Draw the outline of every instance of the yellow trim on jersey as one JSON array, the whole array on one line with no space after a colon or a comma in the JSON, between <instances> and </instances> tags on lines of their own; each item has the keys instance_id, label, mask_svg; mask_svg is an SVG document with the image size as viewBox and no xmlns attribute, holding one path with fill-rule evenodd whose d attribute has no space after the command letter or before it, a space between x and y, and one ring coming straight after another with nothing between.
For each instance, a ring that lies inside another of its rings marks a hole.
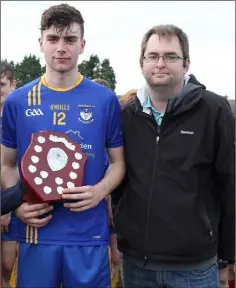
<instances>
[{"instance_id":1,"label":"yellow trim on jersey","mask_svg":"<svg viewBox=\"0 0 236 288\"><path fill-rule=\"evenodd\" d=\"M50 89L60 92L63 92L68 91L74 88L79 85L82 82L83 78L83 77L79 72L78 77L76 81L72 86L65 88L61 88L48 84L45 78L45 74L41 77L41 81L43 85Z\"/></svg>"},{"instance_id":2,"label":"yellow trim on jersey","mask_svg":"<svg viewBox=\"0 0 236 288\"><path fill-rule=\"evenodd\" d=\"M34 227L30 226L30 244L33 244L34 231Z\"/></svg>"},{"instance_id":3,"label":"yellow trim on jersey","mask_svg":"<svg viewBox=\"0 0 236 288\"><path fill-rule=\"evenodd\" d=\"M32 95L33 105L37 106L36 105L36 85L35 85L32 90Z\"/></svg>"},{"instance_id":4,"label":"yellow trim on jersey","mask_svg":"<svg viewBox=\"0 0 236 288\"><path fill-rule=\"evenodd\" d=\"M38 228L37 228L30 226L27 224L26 227L26 243L34 244L38 244Z\"/></svg>"},{"instance_id":5,"label":"yellow trim on jersey","mask_svg":"<svg viewBox=\"0 0 236 288\"><path fill-rule=\"evenodd\" d=\"M38 244L38 228L34 228L35 232L34 233L34 244Z\"/></svg>"},{"instance_id":6,"label":"yellow trim on jersey","mask_svg":"<svg viewBox=\"0 0 236 288\"><path fill-rule=\"evenodd\" d=\"M41 105L41 82L37 83L39 84L33 86L33 88L28 92L27 101L28 99L27 103L28 101L28 106L32 106Z\"/></svg>"},{"instance_id":7,"label":"yellow trim on jersey","mask_svg":"<svg viewBox=\"0 0 236 288\"><path fill-rule=\"evenodd\" d=\"M117 284L116 280L115 275L112 275L112 268L113 270L111 259L111 251L109 247L108 248L109 261L110 267L110 276L111 288L117 288Z\"/></svg>"},{"instance_id":8,"label":"yellow trim on jersey","mask_svg":"<svg viewBox=\"0 0 236 288\"><path fill-rule=\"evenodd\" d=\"M27 223L26 228L26 243L29 243L29 226Z\"/></svg>"},{"instance_id":9,"label":"yellow trim on jersey","mask_svg":"<svg viewBox=\"0 0 236 288\"><path fill-rule=\"evenodd\" d=\"M41 105L41 80L38 85L38 89L37 93L38 99L38 105Z\"/></svg>"},{"instance_id":10,"label":"yellow trim on jersey","mask_svg":"<svg viewBox=\"0 0 236 288\"><path fill-rule=\"evenodd\" d=\"M17 253L15 261L12 272L11 271L11 275L10 279L9 284L11 288L16 288L17 286L17 279L18 267L19 251L19 244L17 244Z\"/></svg>"},{"instance_id":11,"label":"yellow trim on jersey","mask_svg":"<svg viewBox=\"0 0 236 288\"><path fill-rule=\"evenodd\" d=\"M28 100L28 106L31 106L31 91L28 92L28 98L27 96Z\"/></svg>"}]
</instances>

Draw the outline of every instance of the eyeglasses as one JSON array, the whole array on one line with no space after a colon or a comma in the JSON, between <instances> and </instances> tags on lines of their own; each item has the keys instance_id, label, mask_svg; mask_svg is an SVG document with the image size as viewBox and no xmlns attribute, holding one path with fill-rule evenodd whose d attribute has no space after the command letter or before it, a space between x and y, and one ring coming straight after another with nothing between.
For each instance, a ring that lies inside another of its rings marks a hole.
<instances>
[{"instance_id":1,"label":"eyeglasses","mask_svg":"<svg viewBox=\"0 0 236 288\"><path fill-rule=\"evenodd\" d=\"M149 54L151 55L143 56L143 60L144 59L146 63L151 63L155 64L158 63L159 59L162 58L165 63L175 63L180 59L185 59L187 58L176 55L165 55L161 56L157 54Z\"/></svg>"}]
</instances>

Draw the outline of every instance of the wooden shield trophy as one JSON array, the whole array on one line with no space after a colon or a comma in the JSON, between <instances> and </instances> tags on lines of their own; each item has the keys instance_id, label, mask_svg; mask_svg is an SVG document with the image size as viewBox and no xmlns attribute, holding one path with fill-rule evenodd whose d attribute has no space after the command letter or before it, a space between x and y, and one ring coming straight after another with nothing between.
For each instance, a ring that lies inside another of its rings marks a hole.
<instances>
[{"instance_id":1,"label":"wooden shield trophy","mask_svg":"<svg viewBox=\"0 0 236 288\"><path fill-rule=\"evenodd\" d=\"M27 187L27 192L25 193L24 200L31 203L38 203L56 201L61 200L61 196L63 192L63 188L81 187L83 181L84 167L87 160L87 156L82 150L79 144L73 141L67 134L61 132L45 131L37 133L33 133L31 137L31 142L24 155L21 162L21 171L22 179Z\"/></svg>"}]
</instances>

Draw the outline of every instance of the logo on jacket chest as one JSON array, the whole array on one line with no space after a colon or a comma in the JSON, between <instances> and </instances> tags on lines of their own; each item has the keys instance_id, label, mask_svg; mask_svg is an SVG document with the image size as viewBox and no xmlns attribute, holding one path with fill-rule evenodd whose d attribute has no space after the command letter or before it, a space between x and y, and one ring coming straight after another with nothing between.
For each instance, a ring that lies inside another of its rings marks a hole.
<instances>
[{"instance_id":1,"label":"logo on jacket chest","mask_svg":"<svg viewBox=\"0 0 236 288\"><path fill-rule=\"evenodd\" d=\"M93 114L94 112L95 105L78 105L79 109L79 115L78 119L81 123L85 124L89 124L93 122L94 120Z\"/></svg>"},{"instance_id":2,"label":"logo on jacket chest","mask_svg":"<svg viewBox=\"0 0 236 288\"><path fill-rule=\"evenodd\" d=\"M194 135L194 131L186 130L182 130L181 129L180 134L189 135Z\"/></svg>"}]
</instances>

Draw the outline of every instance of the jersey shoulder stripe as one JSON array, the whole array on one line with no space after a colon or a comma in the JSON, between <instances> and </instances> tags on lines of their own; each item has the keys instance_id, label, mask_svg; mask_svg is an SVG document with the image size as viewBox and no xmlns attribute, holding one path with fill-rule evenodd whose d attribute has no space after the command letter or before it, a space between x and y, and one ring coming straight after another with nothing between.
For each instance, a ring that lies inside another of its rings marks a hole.
<instances>
[{"instance_id":1,"label":"jersey shoulder stripe","mask_svg":"<svg viewBox=\"0 0 236 288\"><path fill-rule=\"evenodd\" d=\"M41 103L41 95L40 97L41 84L40 77L23 86L14 90L6 99L6 102L14 102L17 104L19 100L22 105L22 100L23 96L27 96L27 106L38 105L42 104Z\"/></svg>"}]
</instances>

